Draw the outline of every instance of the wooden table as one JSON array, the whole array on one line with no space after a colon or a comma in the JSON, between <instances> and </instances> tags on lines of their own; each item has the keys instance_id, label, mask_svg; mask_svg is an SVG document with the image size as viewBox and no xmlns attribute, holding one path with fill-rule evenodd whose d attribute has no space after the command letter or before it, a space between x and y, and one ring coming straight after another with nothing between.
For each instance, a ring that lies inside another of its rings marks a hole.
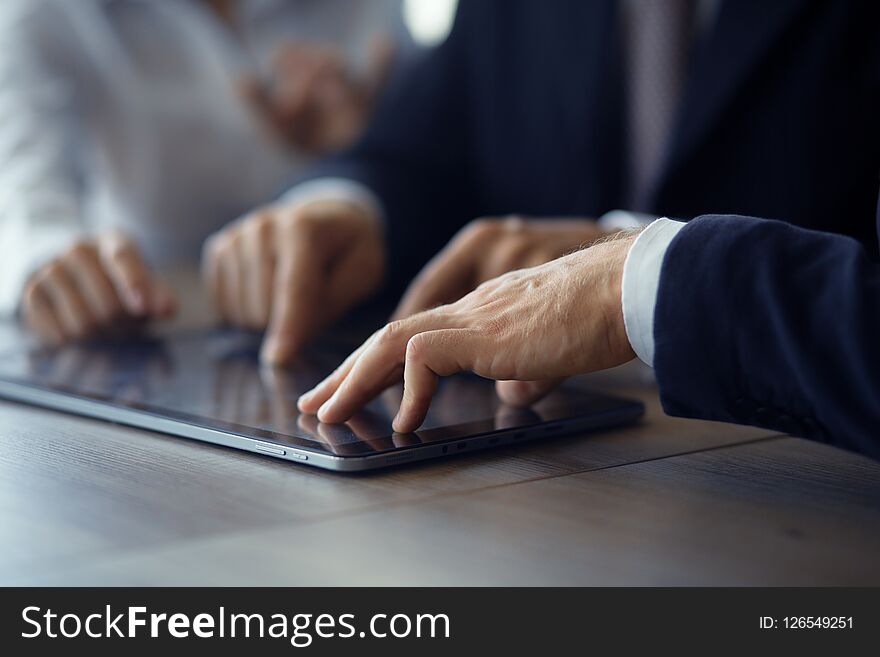
<instances>
[{"instance_id":1,"label":"wooden table","mask_svg":"<svg viewBox=\"0 0 880 657\"><path fill-rule=\"evenodd\" d=\"M828 447L758 429L665 417L647 368L634 364L587 378L591 387L643 399L649 411L640 425L607 433L557 439L360 475L335 474L255 455L0 401L0 585L735 585L880 584L880 464ZM183 323L207 316L191 290ZM7 326L0 330L0 341L9 342L16 331Z\"/></svg>"}]
</instances>

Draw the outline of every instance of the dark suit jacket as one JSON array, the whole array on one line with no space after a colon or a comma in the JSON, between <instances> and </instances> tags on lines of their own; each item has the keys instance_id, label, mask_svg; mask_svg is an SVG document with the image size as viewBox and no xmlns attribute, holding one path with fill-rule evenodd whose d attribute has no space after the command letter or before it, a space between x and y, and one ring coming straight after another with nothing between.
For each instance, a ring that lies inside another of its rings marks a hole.
<instances>
[{"instance_id":1,"label":"dark suit jacket","mask_svg":"<svg viewBox=\"0 0 880 657\"><path fill-rule=\"evenodd\" d=\"M870 262L860 244L850 238L800 229L780 222L729 216L705 216L689 222L672 241L663 263L654 320L655 369L664 409L669 414L755 425L825 442L880 458L880 265ZM880 235L880 206L876 217Z\"/></svg>"},{"instance_id":2,"label":"dark suit jacket","mask_svg":"<svg viewBox=\"0 0 880 657\"><path fill-rule=\"evenodd\" d=\"M445 43L415 62L393 82L364 138L354 148L318 165L308 176L346 176L365 183L379 194L387 213L393 272L404 282L466 222L478 216L508 214L593 216L625 206L626 186L623 79L616 3L611 0L461 0L453 31ZM870 224L862 218L872 215L880 161L880 3L870 0L724 0L714 25L695 43L689 77L673 133L671 152L651 198L652 211L685 219L708 212L737 213L788 220L801 226L849 234L876 249Z\"/></svg>"}]
</instances>

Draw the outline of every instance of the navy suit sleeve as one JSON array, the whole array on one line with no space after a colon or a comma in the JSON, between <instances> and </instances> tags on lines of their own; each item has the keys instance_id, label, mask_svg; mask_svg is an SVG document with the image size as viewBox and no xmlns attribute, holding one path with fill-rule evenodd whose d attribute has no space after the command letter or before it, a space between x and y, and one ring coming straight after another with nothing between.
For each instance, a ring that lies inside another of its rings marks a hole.
<instances>
[{"instance_id":1,"label":"navy suit sleeve","mask_svg":"<svg viewBox=\"0 0 880 657\"><path fill-rule=\"evenodd\" d=\"M310 169L302 180L328 176L347 178L364 184L379 197L385 213L392 279L406 281L466 222L477 214L469 165L468 70L465 51L474 22L470 15L480 3L461 3L450 35L442 44L410 59L394 74L364 135L353 148L325 159Z\"/></svg>"},{"instance_id":2,"label":"navy suit sleeve","mask_svg":"<svg viewBox=\"0 0 880 657\"><path fill-rule=\"evenodd\" d=\"M655 312L655 368L664 410L674 415L755 425L829 443L880 458L880 265L870 261L859 243L846 237L805 230L780 222L732 216L705 216L688 223L671 242L663 263Z\"/></svg>"}]
</instances>

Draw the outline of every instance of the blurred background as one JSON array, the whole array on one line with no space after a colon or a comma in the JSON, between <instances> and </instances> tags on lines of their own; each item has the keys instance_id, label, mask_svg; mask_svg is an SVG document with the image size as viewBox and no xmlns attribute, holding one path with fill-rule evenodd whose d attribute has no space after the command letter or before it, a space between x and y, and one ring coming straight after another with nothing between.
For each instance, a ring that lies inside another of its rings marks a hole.
<instances>
[{"instance_id":1,"label":"blurred background","mask_svg":"<svg viewBox=\"0 0 880 657\"><path fill-rule=\"evenodd\" d=\"M205 238L245 212L274 199L312 160L349 144L359 135L390 75L400 63L441 42L451 27L456 0L120 0L5 0L0 7L0 219L0 314L15 314L28 279L41 266L98 233L115 230L154 267L197 261Z\"/></svg>"}]
</instances>

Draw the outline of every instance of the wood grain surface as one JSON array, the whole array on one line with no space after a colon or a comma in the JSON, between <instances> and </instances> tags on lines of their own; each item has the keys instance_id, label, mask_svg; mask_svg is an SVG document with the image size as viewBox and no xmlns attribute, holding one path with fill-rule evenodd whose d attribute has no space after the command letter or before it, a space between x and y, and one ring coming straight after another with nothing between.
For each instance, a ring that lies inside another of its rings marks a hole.
<instances>
[{"instance_id":1,"label":"wood grain surface","mask_svg":"<svg viewBox=\"0 0 880 657\"><path fill-rule=\"evenodd\" d=\"M0 584L733 584L880 584L876 555L880 544L880 465L824 446L755 429L664 416L648 369L635 364L583 379L584 386L643 399L648 410L640 425L598 434L562 438L360 475L337 474L186 440L0 401ZM208 309L196 302L186 303L177 327L204 325ZM15 328L0 327L4 346L14 341ZM187 294L198 295L193 281Z\"/></svg>"}]
</instances>

